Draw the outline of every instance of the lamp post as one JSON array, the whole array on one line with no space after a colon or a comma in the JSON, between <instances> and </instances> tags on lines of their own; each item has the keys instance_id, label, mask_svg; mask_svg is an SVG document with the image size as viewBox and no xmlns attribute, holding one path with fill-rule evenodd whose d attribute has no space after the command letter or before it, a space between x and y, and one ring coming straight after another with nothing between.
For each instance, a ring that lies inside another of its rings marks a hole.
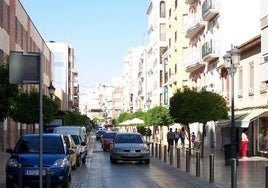
<instances>
[{"instance_id":1,"label":"lamp post","mask_svg":"<svg viewBox=\"0 0 268 188\"><path fill-rule=\"evenodd\" d=\"M48 92L50 96L51 99L53 99L53 97L55 94L55 88L52 84L52 82L50 82L50 85L48 87Z\"/></svg>"},{"instance_id":2,"label":"lamp post","mask_svg":"<svg viewBox=\"0 0 268 188\"><path fill-rule=\"evenodd\" d=\"M236 147L237 149L236 136L235 120L234 111L234 76L237 70L237 66L239 65L240 59L240 50L235 47L232 46L232 49L226 53L223 57L224 61L224 66L227 70L228 71L228 75L230 75L231 79L231 127L230 134L231 138L230 151L231 149L230 157L232 158L236 158Z\"/></svg>"}]
</instances>

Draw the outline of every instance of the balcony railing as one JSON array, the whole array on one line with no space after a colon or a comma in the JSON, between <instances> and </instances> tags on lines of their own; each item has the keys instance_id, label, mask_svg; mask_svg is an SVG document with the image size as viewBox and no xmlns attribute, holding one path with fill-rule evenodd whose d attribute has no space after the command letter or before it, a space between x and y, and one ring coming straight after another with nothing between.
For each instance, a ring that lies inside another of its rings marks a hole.
<instances>
[{"instance_id":1,"label":"balcony railing","mask_svg":"<svg viewBox=\"0 0 268 188\"><path fill-rule=\"evenodd\" d=\"M254 88L250 87L252 88L248 88L248 95L250 96L254 95Z\"/></svg>"},{"instance_id":2,"label":"balcony railing","mask_svg":"<svg viewBox=\"0 0 268 188\"><path fill-rule=\"evenodd\" d=\"M217 46L215 41L211 40L210 41L205 43L202 47L202 55L203 61L208 62L220 57L220 52L218 47Z\"/></svg>"},{"instance_id":3,"label":"balcony railing","mask_svg":"<svg viewBox=\"0 0 268 188\"><path fill-rule=\"evenodd\" d=\"M267 85L263 83L263 84L260 85L260 93L262 94L263 93L267 93Z\"/></svg>"},{"instance_id":4,"label":"balcony railing","mask_svg":"<svg viewBox=\"0 0 268 188\"><path fill-rule=\"evenodd\" d=\"M194 36L203 29L205 28L206 24L206 23L207 22L203 21L201 13L203 13L200 11L198 12L197 13L188 15L187 20L185 26L185 30L186 36L184 37L188 38L192 38Z\"/></svg>"},{"instance_id":5,"label":"balcony railing","mask_svg":"<svg viewBox=\"0 0 268 188\"><path fill-rule=\"evenodd\" d=\"M201 56L200 58L200 53L197 49L196 51L190 52L188 52L185 58L185 67L187 72L193 72L193 71L198 69L203 66L204 66L204 61L203 63Z\"/></svg>"},{"instance_id":6,"label":"balcony railing","mask_svg":"<svg viewBox=\"0 0 268 188\"><path fill-rule=\"evenodd\" d=\"M217 15L219 14L219 4L218 0L205 0L203 4L202 5L202 17L204 21L209 21Z\"/></svg>"}]
</instances>

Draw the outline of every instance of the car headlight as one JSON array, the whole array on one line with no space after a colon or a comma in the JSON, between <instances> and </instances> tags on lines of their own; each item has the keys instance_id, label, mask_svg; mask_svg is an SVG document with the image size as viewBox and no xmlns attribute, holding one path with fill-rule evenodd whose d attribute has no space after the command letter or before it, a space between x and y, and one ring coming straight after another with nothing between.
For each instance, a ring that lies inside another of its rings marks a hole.
<instances>
[{"instance_id":1,"label":"car headlight","mask_svg":"<svg viewBox=\"0 0 268 188\"><path fill-rule=\"evenodd\" d=\"M14 158L10 158L12 159L9 159L8 164L10 167L17 167L18 165L18 160Z\"/></svg>"},{"instance_id":2,"label":"car headlight","mask_svg":"<svg viewBox=\"0 0 268 188\"><path fill-rule=\"evenodd\" d=\"M52 166L55 167L62 167L67 166L69 162L68 163L67 159L59 159L57 160L56 160Z\"/></svg>"},{"instance_id":3,"label":"car headlight","mask_svg":"<svg viewBox=\"0 0 268 188\"><path fill-rule=\"evenodd\" d=\"M147 147L144 148L140 151L143 153L148 153L149 152L149 148Z\"/></svg>"}]
</instances>

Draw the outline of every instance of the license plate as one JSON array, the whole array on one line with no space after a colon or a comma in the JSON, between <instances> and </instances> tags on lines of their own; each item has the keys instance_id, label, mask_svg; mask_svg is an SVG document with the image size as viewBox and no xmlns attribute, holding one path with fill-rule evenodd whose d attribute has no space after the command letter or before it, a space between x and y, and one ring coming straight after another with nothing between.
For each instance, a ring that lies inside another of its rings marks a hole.
<instances>
[{"instance_id":1,"label":"license plate","mask_svg":"<svg viewBox=\"0 0 268 188\"><path fill-rule=\"evenodd\" d=\"M39 174L39 170L27 170L25 173L26 175L31 176L38 176ZM42 172L42 175L45 175L46 173L44 169Z\"/></svg>"}]
</instances>

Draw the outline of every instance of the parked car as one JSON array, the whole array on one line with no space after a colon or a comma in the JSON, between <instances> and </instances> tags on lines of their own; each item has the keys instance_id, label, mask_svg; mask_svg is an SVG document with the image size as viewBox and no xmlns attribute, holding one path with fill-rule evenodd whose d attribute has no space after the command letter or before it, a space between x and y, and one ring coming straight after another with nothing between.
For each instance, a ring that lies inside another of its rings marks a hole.
<instances>
[{"instance_id":1,"label":"parked car","mask_svg":"<svg viewBox=\"0 0 268 188\"><path fill-rule=\"evenodd\" d=\"M101 137L108 131L106 130L98 130L96 133L96 140L100 140L101 142Z\"/></svg>"},{"instance_id":2,"label":"parked car","mask_svg":"<svg viewBox=\"0 0 268 188\"><path fill-rule=\"evenodd\" d=\"M54 133L61 134L70 134L72 137L77 147L77 166L80 166L82 161L82 163L84 163L86 162L87 150L87 140L86 133L84 127L76 126L61 126L59 127L55 127L54 129Z\"/></svg>"},{"instance_id":3,"label":"parked car","mask_svg":"<svg viewBox=\"0 0 268 188\"><path fill-rule=\"evenodd\" d=\"M86 162L87 150L87 145L84 141L83 143L82 140L80 136L78 135L71 135L74 141L77 148L76 153L77 153L77 157L76 164L78 167L82 164L80 163L84 163Z\"/></svg>"},{"instance_id":4,"label":"parked car","mask_svg":"<svg viewBox=\"0 0 268 188\"><path fill-rule=\"evenodd\" d=\"M102 147L104 151L110 150L110 146L113 142L113 140L115 136L117 133L118 132L113 131L109 131L105 133L102 137Z\"/></svg>"},{"instance_id":5,"label":"parked car","mask_svg":"<svg viewBox=\"0 0 268 188\"><path fill-rule=\"evenodd\" d=\"M40 154L39 148L40 144L39 134L26 134L21 137L16 144L15 149L7 149L6 152L12 154L7 162L5 170L6 172L6 188L14 187L14 186L18 187L18 169L21 164L22 180L23 186L21 187L33 185L38 186L39 182L39 178L40 162L39 158ZM70 155L75 152L71 149L66 149L64 139L62 135L58 134L43 134L42 141L43 139L43 167L42 172L44 177L45 173L45 169L49 167L50 175L50 182L53 184L61 184L64 188L68 187L68 184L71 179L71 159ZM46 178L43 178L45 184Z\"/></svg>"},{"instance_id":6,"label":"parked car","mask_svg":"<svg viewBox=\"0 0 268 188\"><path fill-rule=\"evenodd\" d=\"M114 139L113 143L110 147L110 160L113 164L114 163L120 160L123 161L138 161L143 162L143 161L147 164L151 163L150 162L150 156L149 147L145 142L145 141L140 133L127 133L123 132L125 133L117 133Z\"/></svg>"},{"instance_id":7,"label":"parked car","mask_svg":"<svg viewBox=\"0 0 268 188\"><path fill-rule=\"evenodd\" d=\"M63 138L64 138L66 144L66 148L68 149L72 149L74 152L74 153L70 155L72 160L72 169L75 170L77 165L77 147L71 135L67 134L63 134Z\"/></svg>"},{"instance_id":8,"label":"parked car","mask_svg":"<svg viewBox=\"0 0 268 188\"><path fill-rule=\"evenodd\" d=\"M59 126L54 128L54 133L66 134L75 135L79 135L81 137L82 141L82 142L86 142L87 144L88 140L87 139L86 128L82 126L76 126L66 125L64 126Z\"/></svg>"}]
</instances>

